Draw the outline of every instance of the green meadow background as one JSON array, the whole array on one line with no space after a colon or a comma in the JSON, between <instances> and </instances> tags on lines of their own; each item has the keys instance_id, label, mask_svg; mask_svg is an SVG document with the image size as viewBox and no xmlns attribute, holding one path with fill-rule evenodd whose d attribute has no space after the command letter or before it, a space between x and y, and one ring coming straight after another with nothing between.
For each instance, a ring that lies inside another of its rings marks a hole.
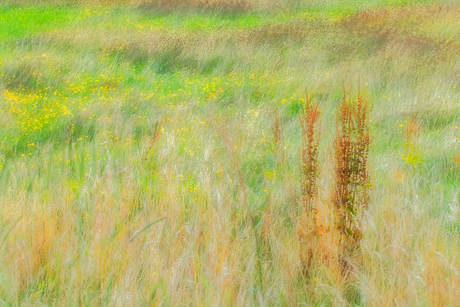
<instances>
[{"instance_id":1,"label":"green meadow background","mask_svg":"<svg viewBox=\"0 0 460 307\"><path fill-rule=\"evenodd\" d=\"M369 1L299 0L183 0L138 2L120 1L1 1L0 6L0 251L0 306L458 306L460 301L460 237L458 195L460 184L460 5L457 1L373 0ZM371 106L370 120L371 142L368 168L372 185L369 208L362 215L364 237L361 242L362 262L345 280L327 262L317 261L305 275L301 258L305 243L298 231L303 209L300 201L299 154L301 131L298 115L308 92L310 100L319 103L321 132L318 186L323 223L330 228L333 223L329 206L332 184L333 141L337 108L342 97L342 81L348 98L356 98L359 78L362 93ZM281 154L274 154L274 122L278 116L281 129Z\"/></svg>"}]
</instances>

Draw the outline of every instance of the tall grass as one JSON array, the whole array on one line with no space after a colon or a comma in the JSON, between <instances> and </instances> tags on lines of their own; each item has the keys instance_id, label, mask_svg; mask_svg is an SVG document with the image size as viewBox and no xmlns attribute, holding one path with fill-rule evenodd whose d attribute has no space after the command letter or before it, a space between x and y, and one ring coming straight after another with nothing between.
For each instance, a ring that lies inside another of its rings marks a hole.
<instances>
[{"instance_id":1,"label":"tall grass","mask_svg":"<svg viewBox=\"0 0 460 307\"><path fill-rule=\"evenodd\" d=\"M459 298L458 187L460 183L457 142L459 121L458 62L458 4L388 6L377 0L364 6L382 5L377 9L361 11L361 5L342 2L291 2L268 10L261 0L242 11L226 13L224 9L185 9L111 5L4 5L0 10L0 92L0 302L5 305L142 306L283 306L306 305L331 306L457 306ZM357 75L363 76L358 101L344 101L340 83ZM361 96L372 101L372 114L368 112ZM415 166L408 157L411 151L420 156ZM367 132L372 132L372 146L366 150ZM367 175L372 176L372 191L366 191ZM308 104L302 88L309 84ZM414 129L409 131L410 119L414 115ZM341 252L347 243L350 253Z\"/></svg>"}]
</instances>

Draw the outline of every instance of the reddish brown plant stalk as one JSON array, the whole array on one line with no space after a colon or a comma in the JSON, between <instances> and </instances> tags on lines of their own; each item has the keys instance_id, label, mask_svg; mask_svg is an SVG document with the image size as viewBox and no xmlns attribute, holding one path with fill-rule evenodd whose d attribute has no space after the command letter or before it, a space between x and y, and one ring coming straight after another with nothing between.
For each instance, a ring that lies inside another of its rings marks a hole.
<instances>
[{"instance_id":1,"label":"reddish brown plant stalk","mask_svg":"<svg viewBox=\"0 0 460 307\"><path fill-rule=\"evenodd\" d=\"M271 145L271 149L273 156L275 160L275 167L274 171L276 172L279 167L284 163L285 159L285 150L281 151L282 145L282 138L283 138L281 125L279 115L276 115L273 124L273 141Z\"/></svg>"},{"instance_id":2,"label":"reddish brown plant stalk","mask_svg":"<svg viewBox=\"0 0 460 307\"><path fill-rule=\"evenodd\" d=\"M306 93L306 102L302 107L301 111L299 114L299 119L302 131L302 142L300 150L300 163L301 189L302 203L307 213L311 216L313 212L313 202L317 189L317 183L316 185L318 163L317 159L317 155L319 136L319 127L315 126L319 117L318 105L310 102L308 96L307 89L305 89Z\"/></svg>"},{"instance_id":3,"label":"reddish brown plant stalk","mask_svg":"<svg viewBox=\"0 0 460 307\"><path fill-rule=\"evenodd\" d=\"M339 233L353 246L359 246L359 241L361 237L360 223L357 217L368 205L368 191L369 185L367 169L367 162L369 150L368 107L368 102L362 98L359 82L358 83L358 98L354 101L349 101L346 97L344 87L343 90L343 99L338 109L337 118L336 134L334 139L335 159L334 178L335 192L333 198L333 203L335 208L336 216L335 226Z\"/></svg>"}]
</instances>

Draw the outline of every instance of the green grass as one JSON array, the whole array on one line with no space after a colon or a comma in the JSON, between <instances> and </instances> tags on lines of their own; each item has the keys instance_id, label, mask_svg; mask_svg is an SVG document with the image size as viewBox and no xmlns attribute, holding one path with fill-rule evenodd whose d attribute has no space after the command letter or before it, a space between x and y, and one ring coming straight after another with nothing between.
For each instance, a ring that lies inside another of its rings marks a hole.
<instances>
[{"instance_id":1,"label":"green grass","mask_svg":"<svg viewBox=\"0 0 460 307\"><path fill-rule=\"evenodd\" d=\"M460 6L446 1L374 1L322 1L256 2L252 8L240 11L185 9L149 10L125 2L114 5L91 4L7 3L0 6L0 182L0 253L0 302L10 305L137 306L178 305L225 306L276 306L311 305L320 306L457 305L459 295L458 197L460 165L454 156L460 155L460 104L458 51ZM300 201L299 165L300 127L298 116L307 85L311 100L319 102L321 129L318 207L331 224L332 141L343 80L348 97L356 97L358 75L364 95L370 102L372 138L369 163L372 186L370 206L363 216L362 257L351 277L344 279L328 257L327 236L316 251L309 277L302 273L304 242L300 234L303 219ZM413 115L419 126L411 158L404 157L406 121ZM272 154L274 117L280 116L282 157Z\"/></svg>"}]
</instances>

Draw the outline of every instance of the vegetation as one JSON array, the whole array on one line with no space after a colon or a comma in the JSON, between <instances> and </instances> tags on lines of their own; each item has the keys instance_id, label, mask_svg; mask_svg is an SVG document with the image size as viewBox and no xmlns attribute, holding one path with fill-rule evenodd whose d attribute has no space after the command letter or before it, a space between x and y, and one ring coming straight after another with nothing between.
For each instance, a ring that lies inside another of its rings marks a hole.
<instances>
[{"instance_id":1,"label":"vegetation","mask_svg":"<svg viewBox=\"0 0 460 307\"><path fill-rule=\"evenodd\" d=\"M306 1L239 0L112 1L5 1L0 4L0 250L0 305L139 306L298 306L456 306L460 300L460 237L458 195L460 184L459 80L460 6L457 1L437 0Z\"/></svg>"},{"instance_id":2,"label":"vegetation","mask_svg":"<svg viewBox=\"0 0 460 307\"><path fill-rule=\"evenodd\" d=\"M367 163L370 144L370 138L368 124L368 102L363 99L360 93L360 88L358 84L358 96L356 101L349 101L345 95L345 88L343 99L338 110L336 129L337 130L334 141L334 180L333 201L335 212L335 217L334 221L335 227L345 241L351 241L351 245L355 246L359 245L362 237L360 222L358 218L362 210L368 207L369 199L368 192L370 184L367 168Z\"/></svg>"}]
</instances>

